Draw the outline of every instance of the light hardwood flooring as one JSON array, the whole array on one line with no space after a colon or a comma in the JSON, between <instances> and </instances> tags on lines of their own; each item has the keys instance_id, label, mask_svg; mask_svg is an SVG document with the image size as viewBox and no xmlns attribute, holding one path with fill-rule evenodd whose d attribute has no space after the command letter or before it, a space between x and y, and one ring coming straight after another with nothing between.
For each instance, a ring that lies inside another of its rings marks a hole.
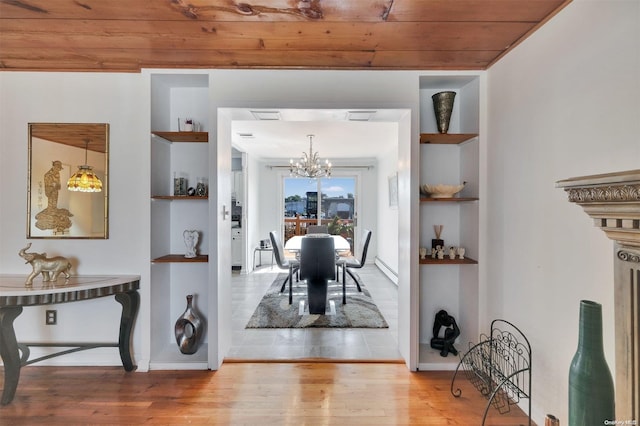
<instances>
[{"instance_id":1,"label":"light hardwood flooring","mask_svg":"<svg viewBox=\"0 0 640 426\"><path fill-rule=\"evenodd\" d=\"M122 425L154 424L171 425L403 425L480 425L487 401L464 379L457 381L463 392L459 399L450 394L451 371L410 372L400 358L397 348L397 288L373 265L358 271L391 328L382 330L317 329L313 330L248 330L244 328L260 299L277 274L279 269L268 266L248 275L236 274L233 278L233 347L219 371L153 371L146 373L127 373L120 367L41 367L36 365L23 368L16 396L12 403L0 408L0 425L78 425L99 424ZM509 414L501 415L491 408L486 425L518 426L527 424L526 417L515 406ZM5 379L0 368L0 383Z\"/></svg>"},{"instance_id":2,"label":"light hardwood flooring","mask_svg":"<svg viewBox=\"0 0 640 426\"><path fill-rule=\"evenodd\" d=\"M454 398L450 392L451 372L410 372L403 364L345 363L275 363L225 363L219 371L153 371L146 373L127 373L120 367L46 367L30 366L23 368L16 396L11 404L0 407L0 424L5 425L132 425L149 424L172 425L355 425L455 425L480 426L486 401L469 383L462 381L462 397ZM502 416L492 409L486 425L514 426L527 424L519 409Z\"/></svg>"},{"instance_id":3,"label":"light hardwood flooring","mask_svg":"<svg viewBox=\"0 0 640 426\"><path fill-rule=\"evenodd\" d=\"M401 357L398 351L397 334L398 326L397 287L374 265L368 265L356 271L389 325L389 329L333 329L329 328L283 329L245 329L246 324L266 291L279 273L286 272L268 264L249 274L234 273L232 279L232 347L226 358L237 360L297 360L307 358L322 358L335 360L388 361L400 361ZM347 275L347 283L353 287L353 281Z\"/></svg>"}]
</instances>

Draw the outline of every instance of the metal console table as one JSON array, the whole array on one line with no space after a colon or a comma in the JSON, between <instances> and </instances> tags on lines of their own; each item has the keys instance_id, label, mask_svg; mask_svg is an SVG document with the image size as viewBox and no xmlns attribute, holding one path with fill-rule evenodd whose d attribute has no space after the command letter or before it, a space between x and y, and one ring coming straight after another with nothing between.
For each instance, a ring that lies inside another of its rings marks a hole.
<instances>
[{"instance_id":1,"label":"metal console table","mask_svg":"<svg viewBox=\"0 0 640 426\"><path fill-rule=\"evenodd\" d=\"M0 275L0 355L4 364L4 385L0 403L5 406L13 400L18 385L21 367L46 359L74 352L101 347L118 347L123 366L127 372L135 369L132 358L130 348L131 333L139 305L139 276L84 276L72 277L68 280L60 279L56 282L35 281L32 287L25 287L26 275ZM118 342L98 343L25 343L17 341L13 324L15 319L22 313L23 307L56 304L86 300L115 295L115 300L122 305ZM29 361L30 347L57 347L72 348Z\"/></svg>"}]
</instances>

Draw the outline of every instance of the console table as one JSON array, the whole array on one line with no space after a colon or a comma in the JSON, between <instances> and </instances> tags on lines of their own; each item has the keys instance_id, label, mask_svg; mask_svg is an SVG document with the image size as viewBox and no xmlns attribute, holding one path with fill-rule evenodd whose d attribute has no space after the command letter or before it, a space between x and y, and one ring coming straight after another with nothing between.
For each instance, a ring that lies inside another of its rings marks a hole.
<instances>
[{"instance_id":1,"label":"console table","mask_svg":"<svg viewBox=\"0 0 640 426\"><path fill-rule=\"evenodd\" d=\"M118 347L125 371L132 371L134 366L130 350L131 333L139 305L139 276L76 276L67 280L59 278L57 282L42 282L40 278L34 280L33 287L25 287L26 275L0 275L0 355L4 364L4 386L0 404L5 405L12 401L18 385L21 367L56 356L99 347ZM122 305L118 343L18 343L13 325L14 321L23 311L23 307L56 304L94 299L108 296L115 296L115 300ZM60 347L73 348L35 359L29 360L29 347Z\"/></svg>"}]
</instances>

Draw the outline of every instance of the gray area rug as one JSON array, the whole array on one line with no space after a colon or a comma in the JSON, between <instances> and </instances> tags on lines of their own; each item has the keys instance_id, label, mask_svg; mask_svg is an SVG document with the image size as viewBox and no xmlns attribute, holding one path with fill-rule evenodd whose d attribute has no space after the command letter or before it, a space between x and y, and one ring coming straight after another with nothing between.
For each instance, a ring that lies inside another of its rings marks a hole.
<instances>
[{"instance_id":1,"label":"gray area rug","mask_svg":"<svg viewBox=\"0 0 640 426\"><path fill-rule=\"evenodd\" d=\"M274 281L264 296L247 324L245 328L310 328L314 327L323 328L388 328L388 324L375 304L365 286L361 284L362 292L358 292L354 282L347 277L347 305L342 305L342 283L329 282L327 307L331 306L328 301L334 301L335 314L321 315L300 314L300 301L306 301L307 297L306 285L301 281L296 283L294 274L293 303L289 306L288 299L288 283L284 292L280 293L281 285L288 275L282 272Z\"/></svg>"}]
</instances>

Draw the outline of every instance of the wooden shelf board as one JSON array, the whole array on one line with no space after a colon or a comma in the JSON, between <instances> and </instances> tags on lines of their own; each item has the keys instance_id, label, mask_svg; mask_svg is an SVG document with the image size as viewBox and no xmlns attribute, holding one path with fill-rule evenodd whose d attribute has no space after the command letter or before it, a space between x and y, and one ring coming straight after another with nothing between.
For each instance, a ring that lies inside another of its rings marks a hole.
<instances>
[{"instance_id":1,"label":"wooden shelf board","mask_svg":"<svg viewBox=\"0 0 640 426\"><path fill-rule=\"evenodd\" d=\"M186 258L181 254L169 254L152 260L153 263L204 263L208 262L208 255L199 255L194 258Z\"/></svg>"},{"instance_id":2,"label":"wooden shelf board","mask_svg":"<svg viewBox=\"0 0 640 426\"><path fill-rule=\"evenodd\" d=\"M208 200L208 196L174 196L166 195L168 196L160 195L155 195L151 197L152 199L163 200Z\"/></svg>"},{"instance_id":3,"label":"wooden shelf board","mask_svg":"<svg viewBox=\"0 0 640 426\"><path fill-rule=\"evenodd\" d=\"M477 137L479 134L455 134L427 133L420 133L420 144L460 144L470 140Z\"/></svg>"},{"instance_id":4,"label":"wooden shelf board","mask_svg":"<svg viewBox=\"0 0 640 426\"><path fill-rule=\"evenodd\" d=\"M208 143L208 132L178 132L156 131L152 131L152 135L153 134L167 140L171 142L195 142Z\"/></svg>"},{"instance_id":5,"label":"wooden shelf board","mask_svg":"<svg viewBox=\"0 0 640 426\"><path fill-rule=\"evenodd\" d=\"M421 195L420 202L464 202L477 201L480 199L476 197L462 197L440 198L434 198L422 196Z\"/></svg>"},{"instance_id":6,"label":"wooden shelf board","mask_svg":"<svg viewBox=\"0 0 640 426\"><path fill-rule=\"evenodd\" d=\"M458 265L479 264L476 260L466 257L463 259L455 258L457 259L450 259L445 254L445 259L434 259L428 256L424 259L420 259L419 262L420 264L439 265Z\"/></svg>"}]
</instances>

